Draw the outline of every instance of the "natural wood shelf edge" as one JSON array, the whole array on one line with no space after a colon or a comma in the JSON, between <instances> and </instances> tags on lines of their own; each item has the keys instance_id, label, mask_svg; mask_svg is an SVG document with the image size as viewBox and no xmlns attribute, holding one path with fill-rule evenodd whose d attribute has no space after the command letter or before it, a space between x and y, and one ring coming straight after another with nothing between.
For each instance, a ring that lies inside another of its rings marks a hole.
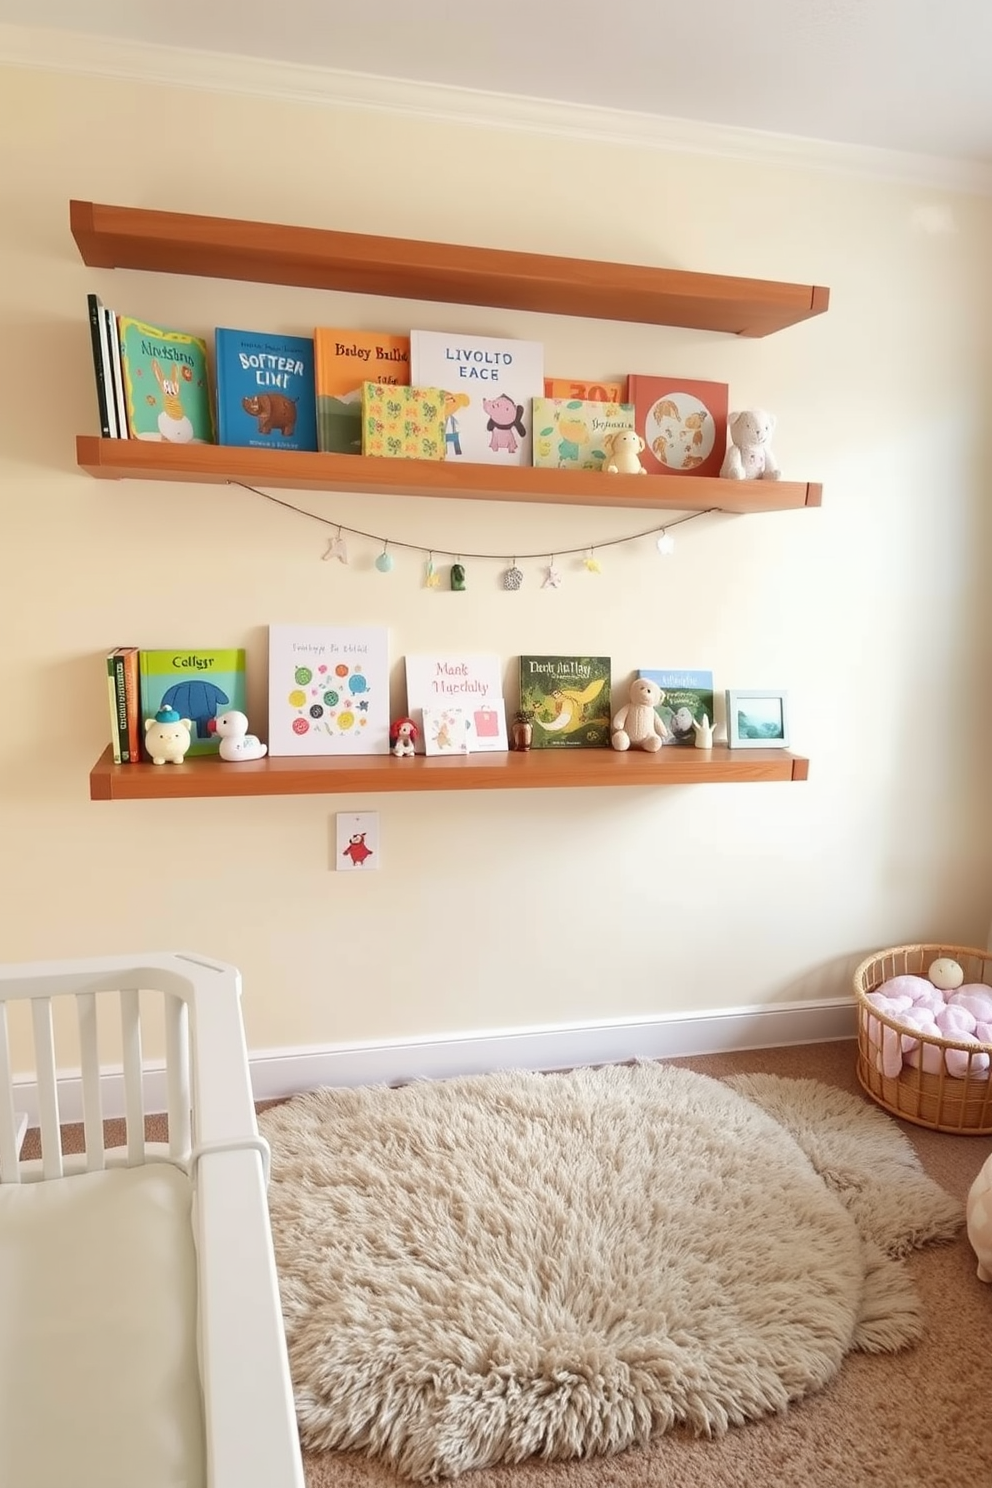
<instances>
[{"instance_id":1,"label":"natural wood shelf edge","mask_svg":"<svg viewBox=\"0 0 992 1488\"><path fill-rule=\"evenodd\" d=\"M161 480L380 494L680 511L711 510L737 514L801 509L822 504L822 485L808 482L735 481L710 477L647 475L606 475L599 471L576 471L440 461L423 461L200 444L185 445L78 434L76 441L77 465L97 479Z\"/></svg>"},{"instance_id":2,"label":"natural wood shelf edge","mask_svg":"<svg viewBox=\"0 0 992 1488\"><path fill-rule=\"evenodd\" d=\"M390 297L488 306L724 332L760 338L822 313L828 308L829 292L825 287L380 236L70 200L70 228L84 263L92 267L133 269L296 286Z\"/></svg>"},{"instance_id":3,"label":"natural wood shelf edge","mask_svg":"<svg viewBox=\"0 0 992 1488\"><path fill-rule=\"evenodd\" d=\"M191 759L180 765L114 765L109 745L90 773L90 795L93 800L122 800L396 792L459 790L637 787L731 783L805 781L808 777L809 760L782 749L733 750L719 745L708 751L673 746L650 755L640 750L623 753L602 749L538 750L450 757L397 759L392 756L308 757L267 757L257 761L227 764L214 757Z\"/></svg>"}]
</instances>

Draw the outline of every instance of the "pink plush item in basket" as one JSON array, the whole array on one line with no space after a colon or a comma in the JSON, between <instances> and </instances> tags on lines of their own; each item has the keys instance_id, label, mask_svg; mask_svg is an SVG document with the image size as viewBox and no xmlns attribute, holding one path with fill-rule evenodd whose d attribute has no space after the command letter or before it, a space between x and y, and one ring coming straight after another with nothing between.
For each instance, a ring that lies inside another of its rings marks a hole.
<instances>
[{"instance_id":1,"label":"pink plush item in basket","mask_svg":"<svg viewBox=\"0 0 992 1488\"><path fill-rule=\"evenodd\" d=\"M981 1282L992 1283L992 1155L983 1165L972 1185L967 1199L966 1216L968 1239L978 1259L977 1274Z\"/></svg>"},{"instance_id":2,"label":"pink plush item in basket","mask_svg":"<svg viewBox=\"0 0 992 1488\"><path fill-rule=\"evenodd\" d=\"M879 1049L875 1065L886 1078L897 1078L904 1065L921 1066L927 1073L938 1073L943 1066L952 1077L988 1079L991 1057L980 1045L992 1042L992 988L980 983L966 984L953 991L939 989L928 978L912 975L899 975L886 980L866 999L906 1032L900 1032L874 1021L869 1035ZM927 1035L976 1046L976 1053L968 1049L945 1049L926 1041Z\"/></svg>"}]
</instances>

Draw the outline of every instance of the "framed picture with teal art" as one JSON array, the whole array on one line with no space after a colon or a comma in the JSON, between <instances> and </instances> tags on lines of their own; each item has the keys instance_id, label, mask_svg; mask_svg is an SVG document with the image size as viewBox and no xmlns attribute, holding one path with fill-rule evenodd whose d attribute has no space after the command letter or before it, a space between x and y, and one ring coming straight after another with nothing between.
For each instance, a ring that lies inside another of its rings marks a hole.
<instances>
[{"instance_id":1,"label":"framed picture with teal art","mask_svg":"<svg viewBox=\"0 0 992 1488\"><path fill-rule=\"evenodd\" d=\"M730 748L788 748L790 737L787 692L773 689L753 690L727 690L726 692L726 716L728 744Z\"/></svg>"}]
</instances>

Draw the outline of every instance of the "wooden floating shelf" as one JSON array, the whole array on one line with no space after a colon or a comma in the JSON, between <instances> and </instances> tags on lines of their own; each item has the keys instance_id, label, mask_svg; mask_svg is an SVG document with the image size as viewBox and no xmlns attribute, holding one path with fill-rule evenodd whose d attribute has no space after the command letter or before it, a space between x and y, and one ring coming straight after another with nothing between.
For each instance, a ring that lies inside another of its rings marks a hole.
<instances>
[{"instance_id":1,"label":"wooden floating shelf","mask_svg":"<svg viewBox=\"0 0 992 1488\"><path fill-rule=\"evenodd\" d=\"M83 261L91 267L120 268L269 283L398 298L496 307L723 332L748 337L762 337L827 311L830 292L824 287L352 233L70 200L70 227Z\"/></svg>"},{"instance_id":2,"label":"wooden floating shelf","mask_svg":"<svg viewBox=\"0 0 992 1488\"><path fill-rule=\"evenodd\" d=\"M788 510L821 505L822 485L803 482L732 481L709 477L645 475L605 475L599 471L579 471L409 460L199 444L186 445L79 435L77 441L77 465L95 478L181 481L214 484L240 483L266 487L540 503L682 511L709 510L740 514Z\"/></svg>"},{"instance_id":3,"label":"wooden floating shelf","mask_svg":"<svg viewBox=\"0 0 992 1488\"><path fill-rule=\"evenodd\" d=\"M544 750L445 757L397 759L390 755L322 758L270 757L243 763L223 763L215 757L191 759L181 765L114 765L109 746L90 773L90 795L93 800L175 799L185 797L229 797L463 790L631 787L807 780L809 760L781 749L734 750L716 745L710 752L677 746L652 754L639 750L622 753L604 749Z\"/></svg>"}]
</instances>

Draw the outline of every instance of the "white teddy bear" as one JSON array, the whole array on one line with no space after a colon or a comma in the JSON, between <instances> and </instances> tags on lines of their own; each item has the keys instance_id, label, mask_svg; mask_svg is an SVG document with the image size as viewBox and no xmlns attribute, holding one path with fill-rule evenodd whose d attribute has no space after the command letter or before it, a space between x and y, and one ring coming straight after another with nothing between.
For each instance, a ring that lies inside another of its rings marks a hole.
<instances>
[{"instance_id":1,"label":"white teddy bear","mask_svg":"<svg viewBox=\"0 0 992 1488\"><path fill-rule=\"evenodd\" d=\"M728 431L731 439L720 472L720 477L739 480L758 479L775 481L780 479L781 473L771 449L770 442L776 421L773 415L762 409L754 409L728 415Z\"/></svg>"}]
</instances>

